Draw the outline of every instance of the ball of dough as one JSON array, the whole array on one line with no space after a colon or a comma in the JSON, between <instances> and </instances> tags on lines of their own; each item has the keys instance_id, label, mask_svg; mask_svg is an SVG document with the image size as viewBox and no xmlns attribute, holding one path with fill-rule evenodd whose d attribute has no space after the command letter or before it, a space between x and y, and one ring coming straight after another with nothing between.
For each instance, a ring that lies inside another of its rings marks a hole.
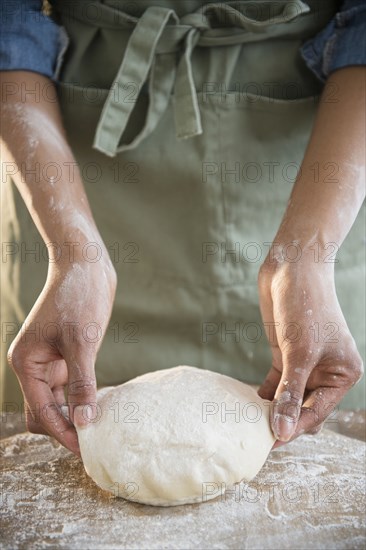
<instances>
[{"instance_id":1,"label":"ball of dough","mask_svg":"<svg viewBox=\"0 0 366 550\"><path fill-rule=\"evenodd\" d=\"M250 480L259 472L269 453L275 440L269 425L269 402L262 400L251 386L221 374L188 366L180 366L145 374L116 387L105 388L98 393L98 413L94 421L84 428L77 428L82 458L86 471L101 488L127 499L151 505L168 506L205 501L223 494L227 488L242 480Z\"/></svg>"}]
</instances>

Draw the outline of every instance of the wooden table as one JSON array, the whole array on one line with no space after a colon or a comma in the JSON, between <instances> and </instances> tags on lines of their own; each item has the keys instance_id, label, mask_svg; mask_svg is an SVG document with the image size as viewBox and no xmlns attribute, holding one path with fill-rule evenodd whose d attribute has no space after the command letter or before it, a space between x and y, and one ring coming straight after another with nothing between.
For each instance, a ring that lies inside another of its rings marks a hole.
<instances>
[{"instance_id":1,"label":"wooden table","mask_svg":"<svg viewBox=\"0 0 366 550\"><path fill-rule=\"evenodd\" d=\"M254 549L310 549L314 548L335 549L365 549L365 445L363 441L365 428L365 411L343 411L330 427L339 432L325 430L316 436L303 436L292 443L273 451L263 469L253 482L236 486L235 492L205 503L167 508L146 506L116 499L99 489L85 473L81 461L52 439L45 436L17 432L24 428L18 414L7 417L1 424L3 439L0 444L1 458L1 549L18 549L56 548L65 549L189 549L193 548Z\"/></svg>"}]
</instances>

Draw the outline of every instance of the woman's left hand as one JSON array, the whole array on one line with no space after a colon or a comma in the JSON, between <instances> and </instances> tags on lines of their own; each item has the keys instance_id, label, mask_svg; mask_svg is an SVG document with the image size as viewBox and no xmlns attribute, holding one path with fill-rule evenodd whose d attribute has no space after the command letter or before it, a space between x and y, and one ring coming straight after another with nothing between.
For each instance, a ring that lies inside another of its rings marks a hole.
<instances>
[{"instance_id":1,"label":"woman's left hand","mask_svg":"<svg viewBox=\"0 0 366 550\"><path fill-rule=\"evenodd\" d=\"M272 352L272 366L258 393L262 398L271 400L271 427L277 439L283 442L289 441L303 433L315 433L320 430L324 421L333 411L345 394L362 377L363 365L354 340L346 323L336 296L333 265L322 262L318 263L308 254L304 254L297 262L284 261L283 257L273 254L273 249L260 269L258 282L261 313Z\"/></svg>"}]
</instances>

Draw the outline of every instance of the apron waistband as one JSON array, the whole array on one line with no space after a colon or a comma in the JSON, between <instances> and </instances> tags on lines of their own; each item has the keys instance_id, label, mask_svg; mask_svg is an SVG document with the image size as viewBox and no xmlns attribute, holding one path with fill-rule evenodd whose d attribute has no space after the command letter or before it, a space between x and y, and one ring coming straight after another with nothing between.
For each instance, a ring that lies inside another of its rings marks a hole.
<instances>
[{"instance_id":1,"label":"apron waistband","mask_svg":"<svg viewBox=\"0 0 366 550\"><path fill-rule=\"evenodd\" d=\"M177 139L184 139L202 134L201 120L192 68L192 54L196 46L208 47L238 44L266 39L270 36L287 34L289 30L286 24L309 12L311 8L300 0L274 2L275 12L265 19L254 19L249 16L248 8L253 9L253 2L241 1L225 3L206 4L197 12L178 17L174 10L158 6L149 6L138 19L124 12L101 3L95 3L98 10L98 17L94 14L89 23L99 27L133 29L126 48L123 59L103 107L94 138L93 147L109 156L113 157L118 153L135 148L148 136L153 132L167 107L174 89L173 105ZM136 100L128 102L119 101L120 91L133 81L140 94L143 84L148 83L149 104L142 129L132 141L118 146L123 137L130 117L136 104ZM82 0L73 0L72 5L72 16L85 21L88 13ZM64 3L62 0L57 6L62 12ZM177 63L177 54L183 47L183 51ZM261 4L271 4L264 0Z\"/></svg>"}]
</instances>

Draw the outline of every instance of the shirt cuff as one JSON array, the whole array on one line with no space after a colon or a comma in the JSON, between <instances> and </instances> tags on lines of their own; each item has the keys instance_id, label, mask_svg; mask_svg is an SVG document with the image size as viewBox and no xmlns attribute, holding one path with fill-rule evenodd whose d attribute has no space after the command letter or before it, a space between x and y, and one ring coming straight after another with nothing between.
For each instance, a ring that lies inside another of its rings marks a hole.
<instances>
[{"instance_id":1,"label":"shirt cuff","mask_svg":"<svg viewBox=\"0 0 366 550\"><path fill-rule=\"evenodd\" d=\"M58 25L48 16L42 12L42 0L8 0L1 3L0 64L0 70L26 70L38 72L50 78L54 78L58 64L58 58L65 42L64 29Z\"/></svg>"},{"instance_id":2,"label":"shirt cuff","mask_svg":"<svg viewBox=\"0 0 366 550\"><path fill-rule=\"evenodd\" d=\"M337 12L325 28L319 33L309 40L304 43L300 49L300 53L309 69L324 83L329 75L336 70L344 67L362 65L366 65L366 6L363 0L346 0L342 5L341 10Z\"/></svg>"}]
</instances>

